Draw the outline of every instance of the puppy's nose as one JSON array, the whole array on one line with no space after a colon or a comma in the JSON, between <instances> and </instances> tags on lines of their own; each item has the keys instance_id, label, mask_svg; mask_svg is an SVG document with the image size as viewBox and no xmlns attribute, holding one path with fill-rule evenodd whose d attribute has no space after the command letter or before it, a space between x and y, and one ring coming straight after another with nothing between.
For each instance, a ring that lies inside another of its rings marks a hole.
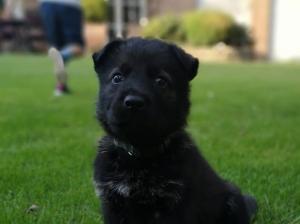
<instances>
[{"instance_id":1,"label":"puppy's nose","mask_svg":"<svg viewBox=\"0 0 300 224\"><path fill-rule=\"evenodd\" d=\"M142 109L145 105L145 101L142 97L134 95L129 95L125 97L124 102L124 106L129 109Z\"/></svg>"}]
</instances>

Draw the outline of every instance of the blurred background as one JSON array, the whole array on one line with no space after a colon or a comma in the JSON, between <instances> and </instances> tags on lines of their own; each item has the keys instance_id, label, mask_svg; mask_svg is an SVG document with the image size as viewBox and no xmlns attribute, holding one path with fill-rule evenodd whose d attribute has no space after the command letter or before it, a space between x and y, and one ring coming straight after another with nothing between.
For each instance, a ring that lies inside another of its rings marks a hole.
<instances>
[{"instance_id":1,"label":"blurred background","mask_svg":"<svg viewBox=\"0 0 300 224\"><path fill-rule=\"evenodd\" d=\"M87 50L92 51L98 49L107 42L109 38L120 35L124 37L141 35L142 36L159 38L177 42L182 45L189 51L204 60L215 61L247 59L254 60L260 59L267 60L296 60L300 58L300 30L295 28L295 22L300 20L300 2L296 0L187 0L110 0L81 0L85 16L84 33L87 45ZM4 12L4 0L0 0L3 14L0 24L0 52L16 51L44 52L47 48L47 44L43 30L37 0L10 0L16 2L9 12Z\"/></svg>"}]
</instances>

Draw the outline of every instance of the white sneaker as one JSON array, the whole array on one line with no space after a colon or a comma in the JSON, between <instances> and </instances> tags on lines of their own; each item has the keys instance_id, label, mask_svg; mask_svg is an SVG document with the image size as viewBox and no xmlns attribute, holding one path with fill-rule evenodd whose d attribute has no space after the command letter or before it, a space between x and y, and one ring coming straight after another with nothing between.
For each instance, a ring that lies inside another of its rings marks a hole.
<instances>
[{"instance_id":1,"label":"white sneaker","mask_svg":"<svg viewBox=\"0 0 300 224\"><path fill-rule=\"evenodd\" d=\"M59 97L64 95L64 92L58 89L55 89L53 94L54 94L55 97Z\"/></svg>"},{"instance_id":2,"label":"white sneaker","mask_svg":"<svg viewBox=\"0 0 300 224\"><path fill-rule=\"evenodd\" d=\"M70 94L70 91L67 85L65 84L57 84L56 89L54 91L54 96L58 97L61 96L65 95Z\"/></svg>"}]
</instances>

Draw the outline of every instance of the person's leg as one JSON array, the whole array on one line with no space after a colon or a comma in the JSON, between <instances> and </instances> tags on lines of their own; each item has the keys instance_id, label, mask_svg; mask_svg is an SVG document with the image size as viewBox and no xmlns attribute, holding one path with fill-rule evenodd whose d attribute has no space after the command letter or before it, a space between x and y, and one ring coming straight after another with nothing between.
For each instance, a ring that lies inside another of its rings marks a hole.
<instances>
[{"instance_id":1,"label":"person's leg","mask_svg":"<svg viewBox=\"0 0 300 224\"><path fill-rule=\"evenodd\" d=\"M63 47L63 44L62 35L60 31L59 26L60 25L58 19L56 4L45 2L47 3L42 3L40 6L40 12L46 35L48 41L50 46L53 47L60 49L59 48Z\"/></svg>"},{"instance_id":2,"label":"person's leg","mask_svg":"<svg viewBox=\"0 0 300 224\"><path fill-rule=\"evenodd\" d=\"M53 3L42 3L40 7L41 16L42 18L46 34L50 47L48 53L49 57L53 60L54 66L54 72L57 81L56 86L54 93L57 97L61 95L68 92L67 84L67 75L62 57L60 53L55 49L61 49L64 45L63 34L61 26L58 15L58 9L57 4Z\"/></svg>"},{"instance_id":3,"label":"person's leg","mask_svg":"<svg viewBox=\"0 0 300 224\"><path fill-rule=\"evenodd\" d=\"M52 59L54 63L55 72L57 79L57 84L55 92L55 96L60 96L66 93L70 93L67 83L67 74L65 68L65 64L75 57L82 55L84 50L84 43L82 35L82 13L80 9L75 7L67 6L60 4L56 4L57 14L57 19L59 26L58 32L61 33L61 41L63 47L57 49L52 47L49 51L49 55Z\"/></svg>"},{"instance_id":4,"label":"person's leg","mask_svg":"<svg viewBox=\"0 0 300 224\"><path fill-rule=\"evenodd\" d=\"M60 51L62 56L65 63L71 60L72 58L77 57L82 55L84 50L83 29L83 17L81 9L76 7L68 6L63 6L65 7L61 7L60 14L59 14L62 27L63 27L63 34L65 45Z\"/></svg>"},{"instance_id":5,"label":"person's leg","mask_svg":"<svg viewBox=\"0 0 300 224\"><path fill-rule=\"evenodd\" d=\"M61 54L56 48L52 47L51 47L48 52L49 57L53 60L54 66L54 75L55 73L57 83L56 86L54 93L55 96L60 96L67 93L70 93L69 89L67 85L67 73L65 69L65 64L64 62Z\"/></svg>"}]
</instances>

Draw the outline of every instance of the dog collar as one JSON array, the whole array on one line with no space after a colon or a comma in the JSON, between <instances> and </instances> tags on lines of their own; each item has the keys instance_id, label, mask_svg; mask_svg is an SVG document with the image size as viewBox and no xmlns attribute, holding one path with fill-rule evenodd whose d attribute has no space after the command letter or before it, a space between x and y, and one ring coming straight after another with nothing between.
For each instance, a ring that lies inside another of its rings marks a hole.
<instances>
[{"instance_id":1,"label":"dog collar","mask_svg":"<svg viewBox=\"0 0 300 224\"><path fill-rule=\"evenodd\" d=\"M138 149L132 145L121 141L116 139L113 139L113 144L117 147L122 149L127 152L128 155L132 157L139 157L140 155L140 153ZM170 138L167 138L161 145L157 147L159 152L162 153L166 150L165 149L169 143L170 142Z\"/></svg>"}]
</instances>

